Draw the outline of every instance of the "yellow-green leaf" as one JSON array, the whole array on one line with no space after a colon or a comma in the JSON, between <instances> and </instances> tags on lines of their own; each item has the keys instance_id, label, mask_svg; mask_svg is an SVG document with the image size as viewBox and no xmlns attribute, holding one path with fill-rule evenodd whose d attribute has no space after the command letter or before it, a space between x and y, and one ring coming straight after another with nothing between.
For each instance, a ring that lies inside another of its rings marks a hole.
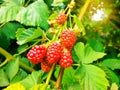
<instances>
[{"instance_id":1,"label":"yellow-green leaf","mask_svg":"<svg viewBox=\"0 0 120 90\"><path fill-rule=\"evenodd\" d=\"M111 90L118 90L118 87L116 83L112 83L112 85L110 89Z\"/></svg>"},{"instance_id":2,"label":"yellow-green leaf","mask_svg":"<svg viewBox=\"0 0 120 90\"><path fill-rule=\"evenodd\" d=\"M14 83L16 84L11 84L11 85L4 89L2 90L26 90L24 86L23 85L19 83Z\"/></svg>"}]
</instances>

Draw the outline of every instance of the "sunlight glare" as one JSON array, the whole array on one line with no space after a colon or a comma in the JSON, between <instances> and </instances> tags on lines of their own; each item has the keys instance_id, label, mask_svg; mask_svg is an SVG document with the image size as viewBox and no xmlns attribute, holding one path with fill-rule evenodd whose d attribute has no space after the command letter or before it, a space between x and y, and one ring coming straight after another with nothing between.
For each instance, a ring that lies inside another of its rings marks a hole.
<instances>
[{"instance_id":1,"label":"sunlight glare","mask_svg":"<svg viewBox=\"0 0 120 90\"><path fill-rule=\"evenodd\" d=\"M94 21L100 21L107 17L107 14L106 14L104 9L97 9L95 14L93 15L91 19Z\"/></svg>"}]
</instances>

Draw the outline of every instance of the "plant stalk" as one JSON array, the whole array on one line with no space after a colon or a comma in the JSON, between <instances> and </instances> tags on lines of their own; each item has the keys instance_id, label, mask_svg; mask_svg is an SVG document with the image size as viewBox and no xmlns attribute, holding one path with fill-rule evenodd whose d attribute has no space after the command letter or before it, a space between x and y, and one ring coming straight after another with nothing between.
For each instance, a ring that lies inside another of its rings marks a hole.
<instances>
[{"instance_id":1,"label":"plant stalk","mask_svg":"<svg viewBox=\"0 0 120 90\"><path fill-rule=\"evenodd\" d=\"M15 58L9 53L7 51L0 47L0 53L7 58L5 60L4 62L0 64L0 67L4 66L8 61L12 60L16 60L16 58ZM20 61L19 60L19 65L26 70L30 72L35 71L34 69L28 66Z\"/></svg>"},{"instance_id":2,"label":"plant stalk","mask_svg":"<svg viewBox=\"0 0 120 90\"><path fill-rule=\"evenodd\" d=\"M80 21L81 21L86 11L91 0L86 0L86 1L80 12L78 17ZM74 29L77 29L78 28L77 24L75 24Z\"/></svg>"},{"instance_id":3,"label":"plant stalk","mask_svg":"<svg viewBox=\"0 0 120 90\"><path fill-rule=\"evenodd\" d=\"M49 83L53 72L55 67L55 64L53 64L51 69L49 73L45 84L42 88L42 90L46 90L47 87Z\"/></svg>"},{"instance_id":4,"label":"plant stalk","mask_svg":"<svg viewBox=\"0 0 120 90\"><path fill-rule=\"evenodd\" d=\"M59 74L55 87L56 89L60 89L61 88L61 84L64 71L64 68L62 67L61 66Z\"/></svg>"},{"instance_id":5,"label":"plant stalk","mask_svg":"<svg viewBox=\"0 0 120 90\"><path fill-rule=\"evenodd\" d=\"M41 41L41 39L39 40L32 45L18 53L12 56L14 56L15 57L23 53L34 46Z\"/></svg>"},{"instance_id":6,"label":"plant stalk","mask_svg":"<svg viewBox=\"0 0 120 90\"><path fill-rule=\"evenodd\" d=\"M25 5L26 8L30 2L30 0L28 0Z\"/></svg>"},{"instance_id":7,"label":"plant stalk","mask_svg":"<svg viewBox=\"0 0 120 90\"><path fill-rule=\"evenodd\" d=\"M90 0L86 0L85 4L84 5L81 10L80 14L79 15L79 20L82 20L82 18L86 11L90 2Z\"/></svg>"},{"instance_id":8,"label":"plant stalk","mask_svg":"<svg viewBox=\"0 0 120 90\"><path fill-rule=\"evenodd\" d=\"M21 67L26 70L30 72L32 72L36 70L28 66L19 60L19 63L20 67Z\"/></svg>"},{"instance_id":9,"label":"plant stalk","mask_svg":"<svg viewBox=\"0 0 120 90\"><path fill-rule=\"evenodd\" d=\"M55 67L55 64L53 64L51 69L49 73L47 78L46 83L48 85L50 80Z\"/></svg>"},{"instance_id":10,"label":"plant stalk","mask_svg":"<svg viewBox=\"0 0 120 90\"><path fill-rule=\"evenodd\" d=\"M14 57L9 53L7 51L0 47L0 53L7 58L11 59L14 59ZM5 59L7 60L9 59Z\"/></svg>"}]
</instances>

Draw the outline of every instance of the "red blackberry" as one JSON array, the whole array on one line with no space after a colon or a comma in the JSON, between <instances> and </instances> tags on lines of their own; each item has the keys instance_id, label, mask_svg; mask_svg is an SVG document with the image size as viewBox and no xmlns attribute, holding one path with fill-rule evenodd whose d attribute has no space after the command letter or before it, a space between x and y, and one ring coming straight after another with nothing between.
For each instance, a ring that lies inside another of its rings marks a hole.
<instances>
[{"instance_id":1,"label":"red blackberry","mask_svg":"<svg viewBox=\"0 0 120 90\"><path fill-rule=\"evenodd\" d=\"M27 54L27 56L28 60L34 64L36 64L42 61L46 53L46 47L44 45L40 45L40 46L37 45L35 46L30 50L29 51Z\"/></svg>"},{"instance_id":2,"label":"red blackberry","mask_svg":"<svg viewBox=\"0 0 120 90\"><path fill-rule=\"evenodd\" d=\"M66 14L59 14L56 18L56 23L59 24L64 24L67 19L67 18Z\"/></svg>"},{"instance_id":3,"label":"red blackberry","mask_svg":"<svg viewBox=\"0 0 120 90\"><path fill-rule=\"evenodd\" d=\"M67 48L72 48L76 41L76 37L73 31L69 30L64 30L61 34L60 38L62 45L66 47Z\"/></svg>"},{"instance_id":4,"label":"red blackberry","mask_svg":"<svg viewBox=\"0 0 120 90\"><path fill-rule=\"evenodd\" d=\"M73 62L71 53L69 52L64 52L61 57L61 58L59 62L60 66L64 68L67 68L71 66Z\"/></svg>"},{"instance_id":5,"label":"red blackberry","mask_svg":"<svg viewBox=\"0 0 120 90\"><path fill-rule=\"evenodd\" d=\"M41 69L45 72L49 72L51 68L52 64L48 63L47 59L46 61L45 59L42 63L41 61Z\"/></svg>"},{"instance_id":6,"label":"red blackberry","mask_svg":"<svg viewBox=\"0 0 120 90\"><path fill-rule=\"evenodd\" d=\"M53 44L52 42L52 45L48 47L47 53L46 57L47 57L48 62L52 64L57 62L60 58L62 53L62 48L60 43L58 43L54 42Z\"/></svg>"}]
</instances>

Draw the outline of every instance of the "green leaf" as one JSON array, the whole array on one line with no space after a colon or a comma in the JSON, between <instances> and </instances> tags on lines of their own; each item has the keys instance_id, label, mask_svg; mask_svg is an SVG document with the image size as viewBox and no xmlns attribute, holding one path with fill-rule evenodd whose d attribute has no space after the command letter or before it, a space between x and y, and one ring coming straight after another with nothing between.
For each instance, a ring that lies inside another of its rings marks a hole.
<instances>
[{"instance_id":1,"label":"green leaf","mask_svg":"<svg viewBox=\"0 0 120 90\"><path fill-rule=\"evenodd\" d=\"M115 72L107 68L103 68L107 76L108 80L112 83L117 83L115 84L119 85L120 81L118 76L117 76Z\"/></svg>"},{"instance_id":2,"label":"green leaf","mask_svg":"<svg viewBox=\"0 0 120 90\"><path fill-rule=\"evenodd\" d=\"M112 69L120 69L120 59L113 59L109 58L111 59L105 59L102 63L102 65Z\"/></svg>"},{"instance_id":3,"label":"green leaf","mask_svg":"<svg viewBox=\"0 0 120 90\"><path fill-rule=\"evenodd\" d=\"M20 69L19 70L17 74L16 74L14 78L10 81L10 84L18 82L27 77L27 74L24 70Z\"/></svg>"},{"instance_id":4,"label":"green leaf","mask_svg":"<svg viewBox=\"0 0 120 90\"><path fill-rule=\"evenodd\" d=\"M48 19L51 20L55 20L55 19L58 15L58 13L54 13L50 15Z\"/></svg>"},{"instance_id":5,"label":"green leaf","mask_svg":"<svg viewBox=\"0 0 120 90\"><path fill-rule=\"evenodd\" d=\"M30 90L39 90L40 86L39 84L36 85L30 88Z\"/></svg>"},{"instance_id":6,"label":"green leaf","mask_svg":"<svg viewBox=\"0 0 120 90\"><path fill-rule=\"evenodd\" d=\"M4 3L8 5L9 3L9 5L13 4L20 5L24 5L25 1L26 0L4 0Z\"/></svg>"},{"instance_id":7,"label":"green leaf","mask_svg":"<svg viewBox=\"0 0 120 90\"><path fill-rule=\"evenodd\" d=\"M21 84L25 86L27 90L31 90L29 89L33 87L33 86L38 84L39 82L40 84L41 78L44 72L42 71L34 71L36 72L32 72L32 74L27 76L26 78L19 82L21 83Z\"/></svg>"},{"instance_id":8,"label":"green leaf","mask_svg":"<svg viewBox=\"0 0 120 90\"><path fill-rule=\"evenodd\" d=\"M62 85L65 90L71 90L73 89L78 90L76 89L81 90L79 86L78 88L79 84L78 80L75 79L74 74L75 70L71 67L70 68L66 68L64 71L64 74L62 80Z\"/></svg>"},{"instance_id":9,"label":"green leaf","mask_svg":"<svg viewBox=\"0 0 120 90\"><path fill-rule=\"evenodd\" d=\"M32 90L49 90L45 88L48 86L47 85L46 83L42 84L38 84L29 89ZM50 90L51 90L51 89L50 88Z\"/></svg>"},{"instance_id":10,"label":"green leaf","mask_svg":"<svg viewBox=\"0 0 120 90\"><path fill-rule=\"evenodd\" d=\"M60 66L59 66L55 68L55 72L54 75L57 80L59 72L60 70Z\"/></svg>"},{"instance_id":11,"label":"green leaf","mask_svg":"<svg viewBox=\"0 0 120 90\"><path fill-rule=\"evenodd\" d=\"M82 90L78 82L72 82L71 84L65 85L62 87L62 90Z\"/></svg>"},{"instance_id":12,"label":"green leaf","mask_svg":"<svg viewBox=\"0 0 120 90\"><path fill-rule=\"evenodd\" d=\"M74 49L72 49L72 57L74 61L75 62L79 63L80 61L77 55L76 54Z\"/></svg>"},{"instance_id":13,"label":"green leaf","mask_svg":"<svg viewBox=\"0 0 120 90\"><path fill-rule=\"evenodd\" d=\"M81 31L83 36L84 35L86 34L85 29L82 23L77 16L74 15L75 22L77 26L76 29L80 29L80 33Z\"/></svg>"},{"instance_id":14,"label":"green leaf","mask_svg":"<svg viewBox=\"0 0 120 90\"><path fill-rule=\"evenodd\" d=\"M25 25L32 26L39 26L45 29L49 28L47 27L49 26L47 21L49 16L49 13L47 5L45 4L43 0L38 0L34 2L27 7L22 9L18 14L16 20Z\"/></svg>"},{"instance_id":15,"label":"green leaf","mask_svg":"<svg viewBox=\"0 0 120 90\"><path fill-rule=\"evenodd\" d=\"M0 10L0 23L11 21L15 20L16 18L16 16L21 9L23 4L24 3L20 3L24 0L3 0L5 1L1 7Z\"/></svg>"},{"instance_id":16,"label":"green leaf","mask_svg":"<svg viewBox=\"0 0 120 90\"><path fill-rule=\"evenodd\" d=\"M83 65L79 67L78 67L75 72L75 75L77 79L79 79L80 86L82 89L80 90L107 90L107 88L109 85L108 80L105 78L106 76L105 72L101 69L93 65Z\"/></svg>"},{"instance_id":17,"label":"green leaf","mask_svg":"<svg viewBox=\"0 0 120 90\"><path fill-rule=\"evenodd\" d=\"M53 2L53 0L44 0L47 5L50 6L51 6L51 5Z\"/></svg>"},{"instance_id":18,"label":"green leaf","mask_svg":"<svg viewBox=\"0 0 120 90\"><path fill-rule=\"evenodd\" d=\"M0 47L5 48L3 49L7 49L10 44L10 39L1 29L0 31ZM4 38L4 39L3 40L3 38Z\"/></svg>"},{"instance_id":19,"label":"green leaf","mask_svg":"<svg viewBox=\"0 0 120 90\"><path fill-rule=\"evenodd\" d=\"M76 80L76 78L74 76L74 72L75 70L71 67L67 68L64 70L64 72L62 80L62 89L65 90L72 90L73 89L78 90L76 89L81 90L79 86L78 88L79 84L78 80ZM61 67L57 67L54 74L57 80L59 74L60 68Z\"/></svg>"},{"instance_id":20,"label":"green leaf","mask_svg":"<svg viewBox=\"0 0 120 90\"><path fill-rule=\"evenodd\" d=\"M7 86L9 83L8 79L3 69L0 68L0 87Z\"/></svg>"},{"instance_id":21,"label":"green leaf","mask_svg":"<svg viewBox=\"0 0 120 90\"><path fill-rule=\"evenodd\" d=\"M63 3L63 0L53 0L52 6L58 6Z\"/></svg>"},{"instance_id":22,"label":"green leaf","mask_svg":"<svg viewBox=\"0 0 120 90\"><path fill-rule=\"evenodd\" d=\"M74 48L75 52L78 57L82 63L87 63L85 64L92 63L94 61L95 61L105 56L106 54L101 52L97 52L92 49L89 45L85 45L81 42L80 42L78 43L74 46Z\"/></svg>"},{"instance_id":23,"label":"green leaf","mask_svg":"<svg viewBox=\"0 0 120 90\"><path fill-rule=\"evenodd\" d=\"M73 73L74 75L74 69L71 67L67 68L64 70L64 73L62 81L63 84L68 83L69 84L73 82L74 80Z\"/></svg>"},{"instance_id":24,"label":"green leaf","mask_svg":"<svg viewBox=\"0 0 120 90\"><path fill-rule=\"evenodd\" d=\"M28 66L32 68L33 66L33 64L25 57L21 57L23 56L19 57L19 60Z\"/></svg>"},{"instance_id":25,"label":"green leaf","mask_svg":"<svg viewBox=\"0 0 120 90\"><path fill-rule=\"evenodd\" d=\"M6 73L10 81L12 80L17 73L19 69L19 60L18 59L14 60L9 61L9 63L7 65L5 71L6 69Z\"/></svg>"},{"instance_id":26,"label":"green leaf","mask_svg":"<svg viewBox=\"0 0 120 90\"><path fill-rule=\"evenodd\" d=\"M17 50L19 53L25 50L27 50L25 49L29 47L28 44L22 44L24 45L20 45L17 49Z\"/></svg>"},{"instance_id":27,"label":"green leaf","mask_svg":"<svg viewBox=\"0 0 120 90\"><path fill-rule=\"evenodd\" d=\"M20 45L24 44L31 41L32 40L37 38L41 36L42 36L43 33L41 29L39 27L38 29L30 28L26 30L23 28L19 28L21 29L18 29L16 33L18 33L16 35L17 39L17 43Z\"/></svg>"},{"instance_id":28,"label":"green leaf","mask_svg":"<svg viewBox=\"0 0 120 90\"><path fill-rule=\"evenodd\" d=\"M15 39L16 35L15 37L16 33L16 32L18 28L22 28L23 26L20 24L16 22L10 22L6 24L1 28L0 29L0 33L1 31L5 33L7 37L11 39Z\"/></svg>"},{"instance_id":29,"label":"green leaf","mask_svg":"<svg viewBox=\"0 0 120 90\"><path fill-rule=\"evenodd\" d=\"M79 62L83 60L81 59L83 59L85 55L84 52L84 47L85 49L84 43L80 42L78 43L74 46L74 48L75 52L79 59Z\"/></svg>"},{"instance_id":30,"label":"green leaf","mask_svg":"<svg viewBox=\"0 0 120 90\"><path fill-rule=\"evenodd\" d=\"M92 63L92 62L97 60L105 56L106 54L102 52L97 52L92 49L89 45L86 45L85 48L85 58L83 59L83 63Z\"/></svg>"},{"instance_id":31,"label":"green leaf","mask_svg":"<svg viewBox=\"0 0 120 90\"><path fill-rule=\"evenodd\" d=\"M99 39L88 39L88 42L89 44L95 51L100 52L104 52L105 51L104 48L103 44L101 43Z\"/></svg>"}]
</instances>

